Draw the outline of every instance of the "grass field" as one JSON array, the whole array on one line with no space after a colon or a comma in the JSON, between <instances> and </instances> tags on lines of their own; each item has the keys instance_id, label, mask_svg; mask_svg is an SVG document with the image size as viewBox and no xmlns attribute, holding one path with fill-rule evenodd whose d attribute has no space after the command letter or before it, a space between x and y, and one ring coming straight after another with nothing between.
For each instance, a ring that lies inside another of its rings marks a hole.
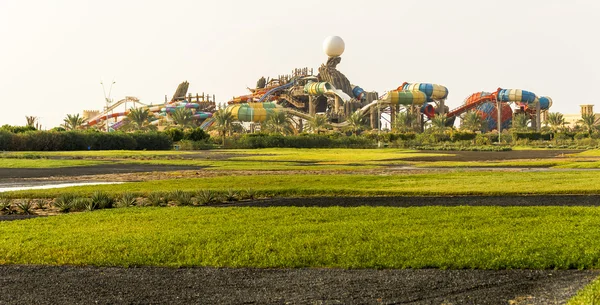
<instances>
[{"instance_id":1,"label":"grass field","mask_svg":"<svg viewBox=\"0 0 600 305\"><path fill-rule=\"evenodd\" d=\"M600 304L600 279L598 279L592 283L585 288L581 290L578 294L567 303L567 305L589 305Z\"/></svg>"},{"instance_id":2,"label":"grass field","mask_svg":"<svg viewBox=\"0 0 600 305\"><path fill-rule=\"evenodd\" d=\"M49 198L65 192L71 192L87 196L96 190L102 190L113 194L127 191L141 193L156 191L185 190L192 191L203 189L222 191L233 189L241 190L251 188L261 196L347 196L438 195L499 195L532 194L600 194L600 175L595 172L570 171L566 172L488 172L454 171L448 172L424 174L382 175L371 175L351 174L339 175L315 174L305 175L289 174L224 176L201 178L175 179L125 183L117 185L83 186L58 189L6 192L5 196L15 198Z\"/></svg>"},{"instance_id":3,"label":"grass field","mask_svg":"<svg viewBox=\"0 0 600 305\"><path fill-rule=\"evenodd\" d=\"M290 208L136 208L108 210L13 222L0 222L0 264L96 265L103 266L145 266L292 267L381 268L467 268L490 269L521 268L545 269L552 268L600 268L600 238L600 209L577 207L464 207L446 208L438 207L404 208L362 207L358 208Z\"/></svg>"}]
</instances>

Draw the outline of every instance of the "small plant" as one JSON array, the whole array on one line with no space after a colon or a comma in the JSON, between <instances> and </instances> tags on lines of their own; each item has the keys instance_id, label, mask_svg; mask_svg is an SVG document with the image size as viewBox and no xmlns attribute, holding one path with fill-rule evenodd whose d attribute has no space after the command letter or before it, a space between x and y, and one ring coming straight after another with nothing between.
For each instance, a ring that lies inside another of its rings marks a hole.
<instances>
[{"instance_id":1,"label":"small plant","mask_svg":"<svg viewBox=\"0 0 600 305\"><path fill-rule=\"evenodd\" d=\"M0 201L0 213L3 214L12 214L13 212L11 208L12 204L11 200L7 198L1 198Z\"/></svg>"},{"instance_id":2,"label":"small plant","mask_svg":"<svg viewBox=\"0 0 600 305\"><path fill-rule=\"evenodd\" d=\"M117 202L117 206L120 207L128 207L135 206L137 201L136 195L130 192L124 192L120 197Z\"/></svg>"},{"instance_id":3,"label":"small plant","mask_svg":"<svg viewBox=\"0 0 600 305\"><path fill-rule=\"evenodd\" d=\"M212 203L216 201L217 199L217 194L214 192L210 190L202 190L197 193L197 198L199 206L200 205L204 205Z\"/></svg>"},{"instance_id":4,"label":"small plant","mask_svg":"<svg viewBox=\"0 0 600 305\"><path fill-rule=\"evenodd\" d=\"M70 211L72 207L73 200L75 199L75 195L70 193L63 193L56 198L53 205L61 212L65 213Z\"/></svg>"},{"instance_id":5,"label":"small plant","mask_svg":"<svg viewBox=\"0 0 600 305\"><path fill-rule=\"evenodd\" d=\"M91 199L83 197L77 197L79 198L74 198L71 203L71 211L82 211L87 209L87 207L92 201Z\"/></svg>"},{"instance_id":6,"label":"small plant","mask_svg":"<svg viewBox=\"0 0 600 305\"><path fill-rule=\"evenodd\" d=\"M114 203L114 198L105 192L101 191L95 191L92 195L91 199L94 204L96 205L97 209L101 209L112 208Z\"/></svg>"},{"instance_id":7,"label":"small plant","mask_svg":"<svg viewBox=\"0 0 600 305\"><path fill-rule=\"evenodd\" d=\"M35 200L34 203L35 208L39 210L42 210L46 208L45 206L45 202L42 200Z\"/></svg>"},{"instance_id":8,"label":"small plant","mask_svg":"<svg viewBox=\"0 0 600 305\"><path fill-rule=\"evenodd\" d=\"M243 192L242 197L245 199L254 200L256 196L256 192L255 190L251 188L248 188Z\"/></svg>"},{"instance_id":9,"label":"small plant","mask_svg":"<svg viewBox=\"0 0 600 305\"><path fill-rule=\"evenodd\" d=\"M175 191L173 195L174 195L174 200L177 206L187 206L192 205L193 201L192 198L192 194L188 192L179 191Z\"/></svg>"},{"instance_id":10,"label":"small plant","mask_svg":"<svg viewBox=\"0 0 600 305\"><path fill-rule=\"evenodd\" d=\"M237 201L239 198L239 192L233 189L229 188L225 194L224 193L224 197L225 201L230 202Z\"/></svg>"},{"instance_id":11,"label":"small plant","mask_svg":"<svg viewBox=\"0 0 600 305\"><path fill-rule=\"evenodd\" d=\"M85 202L84 209L87 211L92 211L97 209L97 203L94 202L90 199L89 199Z\"/></svg>"},{"instance_id":12,"label":"small plant","mask_svg":"<svg viewBox=\"0 0 600 305\"><path fill-rule=\"evenodd\" d=\"M161 192L153 192L149 194L147 198L151 206L159 206L163 205L163 193Z\"/></svg>"},{"instance_id":13,"label":"small plant","mask_svg":"<svg viewBox=\"0 0 600 305\"><path fill-rule=\"evenodd\" d=\"M23 214L30 215L32 214L33 204L32 200L28 199L30 200L25 200L18 202L17 203L17 207L21 210Z\"/></svg>"}]
</instances>

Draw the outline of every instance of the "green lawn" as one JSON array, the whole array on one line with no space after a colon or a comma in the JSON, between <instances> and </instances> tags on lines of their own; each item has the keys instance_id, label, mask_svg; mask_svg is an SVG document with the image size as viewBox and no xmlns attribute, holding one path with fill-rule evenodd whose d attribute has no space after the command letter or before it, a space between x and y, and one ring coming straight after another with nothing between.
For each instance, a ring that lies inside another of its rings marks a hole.
<instances>
[{"instance_id":1,"label":"green lawn","mask_svg":"<svg viewBox=\"0 0 600 305\"><path fill-rule=\"evenodd\" d=\"M0 264L92 265L105 266L159 266L274 267L397 268L465 268L490 269L521 268L543 269L554 268L600 268L600 209L577 207L458 207L387 208L381 207L341 208L286 208L127 208L0 223Z\"/></svg>"},{"instance_id":2,"label":"green lawn","mask_svg":"<svg viewBox=\"0 0 600 305\"><path fill-rule=\"evenodd\" d=\"M583 305L596 304L600 304L600 279L597 279L589 285L580 291L579 291L577 295L568 302L567 305Z\"/></svg>"},{"instance_id":3,"label":"green lawn","mask_svg":"<svg viewBox=\"0 0 600 305\"><path fill-rule=\"evenodd\" d=\"M310 174L304 175L290 174L258 175L238 175L201 178L177 179L126 183L117 185L82 186L58 189L22 191L5 193L6 196L14 198L32 198L54 197L65 192L72 192L87 196L96 190L102 190L113 194L128 191L143 193L157 191L209 189L223 191L230 189L241 190L251 188L259 195L268 196L357 196L428 195L500 195L523 194L600 194L600 174L591 171L543 172L488 172L452 171L448 172L425 174L378 175L347 174L341 175L324 174L320 175Z\"/></svg>"}]
</instances>

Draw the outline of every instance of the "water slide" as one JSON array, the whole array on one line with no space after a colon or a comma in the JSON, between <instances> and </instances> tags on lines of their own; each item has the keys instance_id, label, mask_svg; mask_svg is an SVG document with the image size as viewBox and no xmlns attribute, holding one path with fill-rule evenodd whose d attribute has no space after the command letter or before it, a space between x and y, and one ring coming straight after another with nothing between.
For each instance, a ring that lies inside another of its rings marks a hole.
<instances>
[{"instance_id":1,"label":"water slide","mask_svg":"<svg viewBox=\"0 0 600 305\"><path fill-rule=\"evenodd\" d=\"M325 95L336 96L340 98L343 102L349 102L352 98L347 94L340 89L336 89L334 86L327 82L308 82L304 87L304 93L315 96L320 95ZM357 90L357 95L365 92Z\"/></svg>"},{"instance_id":2,"label":"water slide","mask_svg":"<svg viewBox=\"0 0 600 305\"><path fill-rule=\"evenodd\" d=\"M174 112L178 109L197 109L201 106L196 103L189 103L185 102L172 102L165 105L145 105L139 108L146 108L154 117L158 118L159 113L165 114ZM88 121L85 126L91 127L108 119L127 116L132 111L129 109L124 112L120 112L107 114L103 113ZM206 112L195 112L192 117L197 120L200 120L212 117L212 113ZM126 123L126 119L123 119L110 127L116 130L121 127ZM109 111L114 109L124 103L115 103L114 107L109 108ZM150 123L158 124L158 120L155 120Z\"/></svg>"},{"instance_id":3,"label":"water slide","mask_svg":"<svg viewBox=\"0 0 600 305\"><path fill-rule=\"evenodd\" d=\"M288 89L295 85L295 81L292 81L288 83L281 86L276 87L271 89L264 94L259 100L258 102L261 103L265 101L265 99L266 99L274 93L280 91Z\"/></svg>"},{"instance_id":4,"label":"water slide","mask_svg":"<svg viewBox=\"0 0 600 305\"><path fill-rule=\"evenodd\" d=\"M498 88L495 92L491 93L487 92L478 92L467 97L462 105L450 111L447 115L449 117L455 117L471 110L475 110L483 121L487 124L487 129L492 130L497 129L498 123L498 106L495 102L501 102L500 116L501 124L501 128L505 129L510 127L513 111L509 103L517 104L522 109L531 113L535 113L538 102L541 110L548 110L552 104L552 99L548 97L539 97L532 92L519 89L506 89Z\"/></svg>"}]
</instances>

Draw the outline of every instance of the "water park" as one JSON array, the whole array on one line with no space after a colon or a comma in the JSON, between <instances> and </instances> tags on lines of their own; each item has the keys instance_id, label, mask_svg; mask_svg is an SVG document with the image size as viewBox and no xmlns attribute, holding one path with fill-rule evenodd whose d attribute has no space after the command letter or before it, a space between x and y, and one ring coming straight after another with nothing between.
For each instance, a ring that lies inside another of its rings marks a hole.
<instances>
[{"instance_id":1,"label":"water park","mask_svg":"<svg viewBox=\"0 0 600 305\"><path fill-rule=\"evenodd\" d=\"M538 95L528 90L499 88L494 90L476 92L464 99L462 103L452 109L448 107L449 89L442 85L418 82L399 82L399 86L381 93L366 90L350 81L338 68L345 50L345 41L336 35L325 38L322 48L328 59L317 69L309 68L294 68L291 73L266 78L260 76L254 88L248 88L250 93L234 97L225 103L217 103L214 95L188 93L189 85L187 81L180 84L171 98L160 104L144 104L134 97L126 97L100 111L84 111L83 116L86 120L83 124L84 129L96 126L103 130L113 131L118 130L127 123L132 108L147 109L151 115L149 118L150 124L161 126L170 121L177 110L188 110L193 119L204 129L208 129L214 124L213 113L221 106L231 113L236 121L256 124L264 122L276 112L286 112L293 120L295 130L301 133L307 121L321 115L325 116L333 128L342 128L348 124L348 118L354 114L364 118L368 126L373 129L381 129L385 125L393 125L398 113L407 112L419 118L414 123L417 130L423 130L425 124L437 115L445 116L447 126L454 126L457 118L469 111L475 111L483 122L482 131L503 130L511 127L514 114L523 114L530 120L532 129L539 131L553 101L550 97Z\"/></svg>"}]
</instances>

